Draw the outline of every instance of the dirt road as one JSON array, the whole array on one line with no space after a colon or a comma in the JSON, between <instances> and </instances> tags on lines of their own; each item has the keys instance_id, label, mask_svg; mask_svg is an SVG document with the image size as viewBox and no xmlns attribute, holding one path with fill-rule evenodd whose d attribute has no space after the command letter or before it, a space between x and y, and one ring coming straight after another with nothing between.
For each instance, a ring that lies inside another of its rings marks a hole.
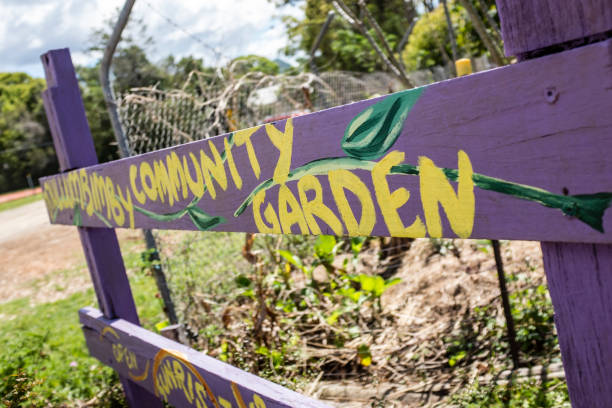
<instances>
[{"instance_id":1,"label":"dirt road","mask_svg":"<svg viewBox=\"0 0 612 408\"><path fill-rule=\"evenodd\" d=\"M76 228L71 226L50 225L43 200L0 212L0 303L27 296L35 303L55 300L90 286L85 260ZM119 231L120 239L139 239L139 231Z\"/></svg>"}]
</instances>

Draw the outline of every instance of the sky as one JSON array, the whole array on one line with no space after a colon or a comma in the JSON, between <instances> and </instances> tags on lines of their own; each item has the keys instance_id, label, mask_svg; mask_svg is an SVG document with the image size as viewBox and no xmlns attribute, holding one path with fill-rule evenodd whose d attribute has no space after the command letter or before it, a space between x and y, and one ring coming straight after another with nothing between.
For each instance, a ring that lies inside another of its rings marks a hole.
<instances>
[{"instance_id":1,"label":"sky","mask_svg":"<svg viewBox=\"0 0 612 408\"><path fill-rule=\"evenodd\" d=\"M280 19L281 13L299 16L303 13L300 8L289 6L279 10L268 0L136 0L132 13L134 17L143 18L147 28L147 34L153 38L154 44L146 49L150 59L155 63L170 54L177 57L192 55L203 58L206 65L214 65L240 55L257 54L273 59L280 56L279 51L287 42L284 25ZM25 72L35 77L44 77L39 57L47 50L66 47L70 48L73 62L80 65L93 65L101 55L86 51L91 43L91 34L94 29L104 27L107 20L116 16L116 10L124 5L124 0L0 0L0 15L2 19L0 26L0 72Z\"/></svg>"}]
</instances>

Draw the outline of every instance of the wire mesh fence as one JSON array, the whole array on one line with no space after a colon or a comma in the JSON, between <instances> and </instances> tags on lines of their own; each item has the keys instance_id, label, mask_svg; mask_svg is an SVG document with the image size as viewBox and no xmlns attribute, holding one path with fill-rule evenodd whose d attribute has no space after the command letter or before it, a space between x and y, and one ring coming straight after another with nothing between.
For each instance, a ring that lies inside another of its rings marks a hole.
<instances>
[{"instance_id":1,"label":"wire mesh fence","mask_svg":"<svg viewBox=\"0 0 612 408\"><path fill-rule=\"evenodd\" d=\"M296 75L265 75L255 71L239 77L234 75L230 66L229 70L212 73L192 72L182 88L165 90L157 87L136 88L121 96L118 101L119 111L131 154L139 154L217 135L265 122L278 120L398 91L402 89L401 83L391 75L383 72L359 73L337 71L320 74L304 73ZM419 86L435 81L448 78L449 74L445 68L439 67L430 71L419 71L411 74L412 80Z\"/></svg>"}]
</instances>

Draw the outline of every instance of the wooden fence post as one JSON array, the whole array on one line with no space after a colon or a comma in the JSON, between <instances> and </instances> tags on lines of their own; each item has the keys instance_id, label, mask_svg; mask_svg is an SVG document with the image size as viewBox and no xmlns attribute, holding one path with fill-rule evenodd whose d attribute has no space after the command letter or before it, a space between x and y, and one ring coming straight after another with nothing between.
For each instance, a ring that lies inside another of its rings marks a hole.
<instances>
[{"instance_id":1,"label":"wooden fence post","mask_svg":"<svg viewBox=\"0 0 612 408\"><path fill-rule=\"evenodd\" d=\"M60 166L62 172L96 164L98 162L70 54L68 49L51 50L41 56L47 82L47 88L43 93L44 104ZM79 233L99 305L105 317L109 319L122 318L134 324L140 324L130 288L116 235L114 229L79 227ZM127 399L131 407L162 407L161 401L142 387L124 377L120 377Z\"/></svg>"},{"instance_id":2,"label":"wooden fence post","mask_svg":"<svg viewBox=\"0 0 612 408\"><path fill-rule=\"evenodd\" d=\"M573 407L598 408L612 407L612 245L542 242L542 248L545 268L555 313L555 319L567 382ZM506 55L525 60L608 38L612 32L612 5L609 0L496 0L500 15ZM568 193L563 186L558 186L558 194Z\"/></svg>"}]
</instances>

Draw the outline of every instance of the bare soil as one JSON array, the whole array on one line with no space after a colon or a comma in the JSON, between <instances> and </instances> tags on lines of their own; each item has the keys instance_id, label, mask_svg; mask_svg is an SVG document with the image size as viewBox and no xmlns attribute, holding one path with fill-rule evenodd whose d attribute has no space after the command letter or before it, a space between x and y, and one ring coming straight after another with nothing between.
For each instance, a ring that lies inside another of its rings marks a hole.
<instances>
[{"instance_id":1,"label":"bare soil","mask_svg":"<svg viewBox=\"0 0 612 408\"><path fill-rule=\"evenodd\" d=\"M0 303L28 296L33 304L57 300L91 286L77 230L73 226L50 225L43 200L0 212ZM139 231L127 230L117 230L120 240L140 238Z\"/></svg>"}]
</instances>

